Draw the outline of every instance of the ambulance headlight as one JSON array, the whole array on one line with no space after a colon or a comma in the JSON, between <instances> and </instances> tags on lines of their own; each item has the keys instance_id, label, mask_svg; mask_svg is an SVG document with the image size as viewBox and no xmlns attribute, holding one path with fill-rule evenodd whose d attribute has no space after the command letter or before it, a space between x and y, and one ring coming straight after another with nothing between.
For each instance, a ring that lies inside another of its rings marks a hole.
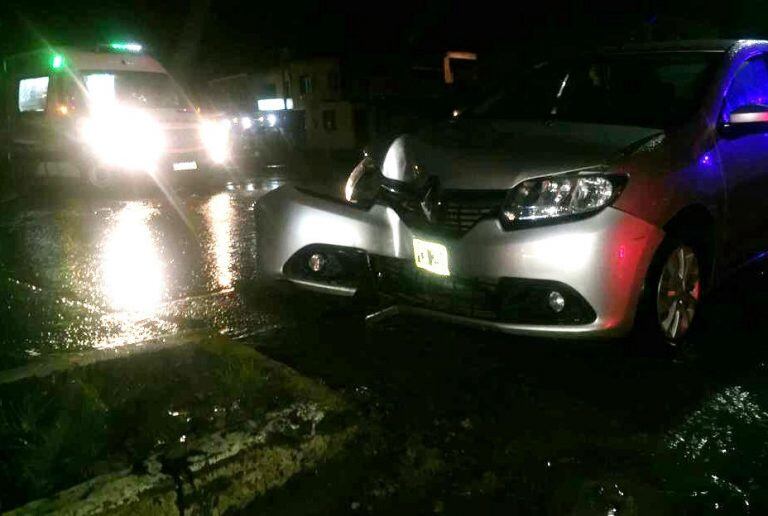
<instances>
[{"instance_id":1,"label":"ambulance headlight","mask_svg":"<svg viewBox=\"0 0 768 516\"><path fill-rule=\"evenodd\" d=\"M217 164L222 164L229 160L230 156L230 138L231 122L227 119L221 119L217 120L204 120L200 126L200 136L211 160Z\"/></svg>"},{"instance_id":2,"label":"ambulance headlight","mask_svg":"<svg viewBox=\"0 0 768 516\"><path fill-rule=\"evenodd\" d=\"M164 132L160 124L145 112L136 109L113 107L108 109L99 109L79 120L79 134L81 139L98 161L105 166L137 171L155 171L166 149L166 140Z\"/></svg>"}]
</instances>

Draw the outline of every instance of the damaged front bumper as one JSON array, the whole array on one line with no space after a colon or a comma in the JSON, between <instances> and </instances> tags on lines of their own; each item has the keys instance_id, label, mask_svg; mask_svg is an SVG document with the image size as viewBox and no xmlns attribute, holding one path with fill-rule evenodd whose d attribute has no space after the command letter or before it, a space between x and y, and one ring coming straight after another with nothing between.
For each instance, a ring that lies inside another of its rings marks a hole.
<instances>
[{"instance_id":1,"label":"damaged front bumper","mask_svg":"<svg viewBox=\"0 0 768 516\"><path fill-rule=\"evenodd\" d=\"M664 236L662 230L620 210L608 208L584 220L510 231L504 230L496 219L483 219L461 237L439 238L427 231L408 227L393 208L378 204L366 209L285 186L264 196L257 205L257 267L260 280L289 282L301 288L340 296L371 296L385 307L396 306L388 312L411 312L516 334L568 337L618 336L630 330L644 279L654 251ZM439 242L448 249L451 276L444 278L416 268L414 263L413 238ZM311 254L321 254L329 259L328 266L319 274L306 265ZM553 290L564 296L565 307L557 313L546 302Z\"/></svg>"}]
</instances>

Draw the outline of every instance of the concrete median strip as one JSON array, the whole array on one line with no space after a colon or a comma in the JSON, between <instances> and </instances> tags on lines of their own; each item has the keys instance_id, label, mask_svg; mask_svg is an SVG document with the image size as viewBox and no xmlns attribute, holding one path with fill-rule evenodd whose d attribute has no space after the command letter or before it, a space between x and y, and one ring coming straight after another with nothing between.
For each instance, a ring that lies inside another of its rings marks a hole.
<instances>
[{"instance_id":1,"label":"concrete median strip","mask_svg":"<svg viewBox=\"0 0 768 516\"><path fill-rule=\"evenodd\" d=\"M10 383L32 377L43 377L72 368L85 366L104 361L128 357L135 354L153 352L197 342L208 337L204 334L194 333L186 334L182 333L164 336L143 342L122 347L99 349L66 353L51 354L32 361L28 364L15 368L0 371L0 384Z\"/></svg>"},{"instance_id":2,"label":"concrete median strip","mask_svg":"<svg viewBox=\"0 0 768 516\"><path fill-rule=\"evenodd\" d=\"M197 451L180 471L169 471L163 457L152 457L143 464L144 471L138 473L131 469L99 476L45 499L34 501L7 513L11 515L52 513L78 515L101 514L191 514L195 513L218 514L233 509L242 508L257 496L283 484L296 473L312 467L336 454L354 434L354 426L327 435L317 434L308 436L295 446L267 444L282 424L288 424L289 415L282 413L274 416L260 432L253 434L239 432L212 435L191 444Z\"/></svg>"},{"instance_id":3,"label":"concrete median strip","mask_svg":"<svg viewBox=\"0 0 768 516\"><path fill-rule=\"evenodd\" d=\"M191 344L52 373L44 378L32 377L0 386L0 420L4 427L0 455L10 459L0 470L0 509L14 509L8 514L196 514L218 514L243 507L272 488L280 486L297 473L316 466L337 454L356 435L356 419L343 400L330 390L248 348L218 335ZM31 426L33 433L23 434Z\"/></svg>"}]
</instances>

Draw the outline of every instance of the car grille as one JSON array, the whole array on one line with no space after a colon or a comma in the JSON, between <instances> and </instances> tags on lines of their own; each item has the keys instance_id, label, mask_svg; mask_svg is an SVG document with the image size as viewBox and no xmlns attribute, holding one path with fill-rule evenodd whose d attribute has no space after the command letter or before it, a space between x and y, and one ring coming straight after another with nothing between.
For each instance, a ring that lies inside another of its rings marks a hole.
<instances>
[{"instance_id":1,"label":"car grille","mask_svg":"<svg viewBox=\"0 0 768 516\"><path fill-rule=\"evenodd\" d=\"M496 214L500 206L500 202L483 200L473 202L463 199L445 199L441 201L441 209L439 213L437 223L445 227L462 233L466 232L483 219Z\"/></svg>"},{"instance_id":2,"label":"car grille","mask_svg":"<svg viewBox=\"0 0 768 516\"><path fill-rule=\"evenodd\" d=\"M437 229L447 233L463 235L483 219L493 217L497 215L506 196L506 191L488 190L444 190L439 193L437 209L434 210L434 217L430 220L424 220L427 229Z\"/></svg>"}]
</instances>

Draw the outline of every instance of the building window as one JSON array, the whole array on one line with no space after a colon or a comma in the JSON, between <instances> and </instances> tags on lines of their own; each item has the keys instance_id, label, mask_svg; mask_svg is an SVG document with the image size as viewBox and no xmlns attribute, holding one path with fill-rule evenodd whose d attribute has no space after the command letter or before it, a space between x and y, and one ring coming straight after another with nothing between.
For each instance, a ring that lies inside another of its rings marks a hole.
<instances>
[{"instance_id":1,"label":"building window","mask_svg":"<svg viewBox=\"0 0 768 516\"><path fill-rule=\"evenodd\" d=\"M287 98L291 96L293 78L291 73L284 70L282 73L283 83L283 89L282 96Z\"/></svg>"},{"instance_id":2,"label":"building window","mask_svg":"<svg viewBox=\"0 0 768 516\"><path fill-rule=\"evenodd\" d=\"M49 77L42 77L23 79L19 81L18 94L18 108L20 112L41 112L45 111L48 91Z\"/></svg>"},{"instance_id":3,"label":"building window","mask_svg":"<svg viewBox=\"0 0 768 516\"><path fill-rule=\"evenodd\" d=\"M340 80L339 75L337 71L330 71L327 76L328 84L329 91L335 93L339 91L340 85Z\"/></svg>"},{"instance_id":4,"label":"building window","mask_svg":"<svg viewBox=\"0 0 768 516\"><path fill-rule=\"evenodd\" d=\"M299 79L300 94L305 95L312 92L312 83L311 76L307 75L302 75Z\"/></svg>"},{"instance_id":5,"label":"building window","mask_svg":"<svg viewBox=\"0 0 768 516\"><path fill-rule=\"evenodd\" d=\"M322 118L323 126L326 131L334 131L337 129L336 116L335 110L322 110Z\"/></svg>"}]
</instances>

